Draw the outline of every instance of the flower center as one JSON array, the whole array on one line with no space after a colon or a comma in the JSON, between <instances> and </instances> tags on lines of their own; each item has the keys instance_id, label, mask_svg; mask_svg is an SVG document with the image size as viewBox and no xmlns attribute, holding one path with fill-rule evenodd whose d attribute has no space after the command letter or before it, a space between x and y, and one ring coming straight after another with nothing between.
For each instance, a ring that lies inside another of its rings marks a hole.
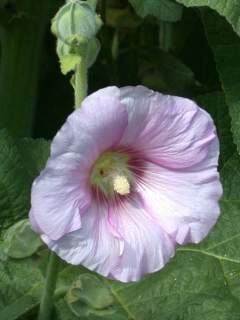
<instances>
[{"instance_id":1,"label":"flower center","mask_svg":"<svg viewBox=\"0 0 240 320\"><path fill-rule=\"evenodd\" d=\"M118 175L113 178L113 188L118 194L122 195L126 195L130 193L130 185L128 179L124 176L123 176Z\"/></svg>"},{"instance_id":2,"label":"flower center","mask_svg":"<svg viewBox=\"0 0 240 320\"><path fill-rule=\"evenodd\" d=\"M113 152L108 151L101 155L97 160L94 165L91 173L90 178L91 185L97 189L99 189L107 196L112 196L116 193L120 195L126 195L130 193L131 186L132 176L131 172L128 167L129 156L123 153L117 152L111 151Z\"/></svg>"}]
</instances>

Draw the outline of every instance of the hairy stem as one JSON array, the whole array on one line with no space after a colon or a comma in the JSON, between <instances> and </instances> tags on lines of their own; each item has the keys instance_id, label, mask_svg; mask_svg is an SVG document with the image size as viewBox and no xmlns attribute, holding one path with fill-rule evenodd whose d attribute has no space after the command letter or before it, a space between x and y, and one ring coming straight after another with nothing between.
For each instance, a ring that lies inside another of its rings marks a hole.
<instances>
[{"instance_id":1,"label":"hairy stem","mask_svg":"<svg viewBox=\"0 0 240 320\"><path fill-rule=\"evenodd\" d=\"M87 94L88 86L87 76L88 76L86 61L87 60L83 57L81 57L81 61L78 65L75 72L75 108L79 108L81 104L82 101Z\"/></svg>"},{"instance_id":2,"label":"hairy stem","mask_svg":"<svg viewBox=\"0 0 240 320\"><path fill-rule=\"evenodd\" d=\"M38 320L48 320L52 319L51 316L53 307L54 297L54 293L56 286L58 271L59 259L54 252L51 252L49 259L47 270L45 286L43 291L42 298L40 304Z\"/></svg>"}]
</instances>

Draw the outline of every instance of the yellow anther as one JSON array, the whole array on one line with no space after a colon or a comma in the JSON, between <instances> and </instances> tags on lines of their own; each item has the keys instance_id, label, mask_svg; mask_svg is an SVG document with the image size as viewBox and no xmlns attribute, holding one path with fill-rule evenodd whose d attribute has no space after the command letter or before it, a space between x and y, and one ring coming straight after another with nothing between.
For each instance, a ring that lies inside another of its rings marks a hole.
<instances>
[{"instance_id":1,"label":"yellow anther","mask_svg":"<svg viewBox=\"0 0 240 320\"><path fill-rule=\"evenodd\" d=\"M130 185L128 179L125 177L127 176L117 175L113 177L113 185L114 191L121 195L126 195L130 193Z\"/></svg>"}]
</instances>

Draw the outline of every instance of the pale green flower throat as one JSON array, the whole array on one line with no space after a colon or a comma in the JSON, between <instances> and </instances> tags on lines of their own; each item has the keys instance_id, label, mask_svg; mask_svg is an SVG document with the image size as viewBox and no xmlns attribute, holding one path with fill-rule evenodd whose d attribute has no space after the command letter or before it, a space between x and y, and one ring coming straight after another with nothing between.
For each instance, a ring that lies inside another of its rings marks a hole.
<instances>
[{"instance_id":1,"label":"pale green flower throat","mask_svg":"<svg viewBox=\"0 0 240 320\"><path fill-rule=\"evenodd\" d=\"M96 187L100 189L106 196L113 196L115 192L121 195L126 195L130 193L131 186L132 176L131 172L128 167L129 156L123 153L111 151L102 154L95 163L91 173L90 180L91 184Z\"/></svg>"}]
</instances>

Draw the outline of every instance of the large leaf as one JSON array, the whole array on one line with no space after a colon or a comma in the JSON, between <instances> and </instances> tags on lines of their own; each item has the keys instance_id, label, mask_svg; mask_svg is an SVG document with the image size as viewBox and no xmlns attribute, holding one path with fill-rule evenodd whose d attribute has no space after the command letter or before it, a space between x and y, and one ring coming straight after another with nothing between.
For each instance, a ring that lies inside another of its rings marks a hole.
<instances>
[{"instance_id":1,"label":"large leaf","mask_svg":"<svg viewBox=\"0 0 240 320\"><path fill-rule=\"evenodd\" d=\"M15 141L22 160L25 165L26 170L28 171L29 176L33 179L38 175L43 168L49 155L50 146L50 142L43 139L22 138Z\"/></svg>"},{"instance_id":2,"label":"large leaf","mask_svg":"<svg viewBox=\"0 0 240 320\"><path fill-rule=\"evenodd\" d=\"M39 259L35 258L35 260L31 259L21 260L17 261L11 260L0 262L0 320L12 320L17 319L21 316L25 315L34 308L38 306L43 286L44 280L43 276L40 271L38 267Z\"/></svg>"},{"instance_id":3,"label":"large leaf","mask_svg":"<svg viewBox=\"0 0 240 320\"><path fill-rule=\"evenodd\" d=\"M32 256L42 246L42 242L38 234L35 233L32 229L28 219L25 219L18 222L12 226L4 233L3 250L5 254L9 257L16 259L20 259Z\"/></svg>"},{"instance_id":4,"label":"large leaf","mask_svg":"<svg viewBox=\"0 0 240 320\"><path fill-rule=\"evenodd\" d=\"M194 75L190 68L189 68L179 59L173 55L169 53L164 52L158 49L150 51L148 50L141 50L141 58L142 58L140 66L139 75L142 84L153 89L154 90L174 95L184 96L189 95L196 92L197 90L196 80Z\"/></svg>"},{"instance_id":5,"label":"large leaf","mask_svg":"<svg viewBox=\"0 0 240 320\"><path fill-rule=\"evenodd\" d=\"M48 250L43 250L26 259L10 259L5 256L4 258L0 256L0 320L6 320L25 319L30 313L35 315L30 319L35 319L39 306L43 288L45 284L45 280L46 268L49 255ZM57 286L55 294L56 300L62 297L68 290L75 277L82 273L82 269L80 267L68 266L64 268L65 264L59 260L59 270ZM0 242L0 253L2 249L2 246Z\"/></svg>"},{"instance_id":6,"label":"large leaf","mask_svg":"<svg viewBox=\"0 0 240 320\"><path fill-rule=\"evenodd\" d=\"M214 10L215 10L221 15L225 17L232 26L235 31L240 35L240 4L239 0L177 0L177 2L184 5L188 7L192 7L207 6Z\"/></svg>"},{"instance_id":7,"label":"large leaf","mask_svg":"<svg viewBox=\"0 0 240 320\"><path fill-rule=\"evenodd\" d=\"M231 27L223 18L211 11L207 10L202 10L202 17L208 40L214 54L219 75L226 98L227 105L229 106L230 115L232 119L232 129L234 140L240 152L240 81L239 83L240 75L240 65L239 61L240 51L240 39L233 31Z\"/></svg>"},{"instance_id":8,"label":"large leaf","mask_svg":"<svg viewBox=\"0 0 240 320\"><path fill-rule=\"evenodd\" d=\"M39 304L39 300L43 283L43 277L39 268L39 258L35 257L31 259L19 260L5 260L4 251L10 256L16 258L20 258L32 255L41 244L35 234L26 226L21 222L14 226L6 232L4 237L5 241L1 246L0 265L0 320L13 320L25 315ZM39 173L45 163L49 153L49 143L43 140L23 139L13 139L6 130L0 130L0 232L15 221L26 215L27 215L30 204L30 193L32 181ZM25 241L32 242L27 244Z\"/></svg>"},{"instance_id":9,"label":"large leaf","mask_svg":"<svg viewBox=\"0 0 240 320\"><path fill-rule=\"evenodd\" d=\"M182 16L182 7L171 0L157 0L159 1L153 0L129 0L139 16L144 17L148 15L152 15L159 19L160 20L164 21L175 22L180 20Z\"/></svg>"},{"instance_id":10,"label":"large leaf","mask_svg":"<svg viewBox=\"0 0 240 320\"><path fill-rule=\"evenodd\" d=\"M205 94L197 97L197 101L204 109L210 113L213 119L216 126L219 139L220 143L220 167L222 167L225 162L234 154L236 150L236 146L234 145L231 130L229 111L225 101L224 93L220 92L214 92L212 93Z\"/></svg>"},{"instance_id":11,"label":"large leaf","mask_svg":"<svg viewBox=\"0 0 240 320\"><path fill-rule=\"evenodd\" d=\"M35 176L36 177L46 161L49 151L49 143L42 140L24 139L15 140L8 134L6 130L0 130L0 231L27 214L30 204L30 191L32 182Z\"/></svg>"}]
</instances>

